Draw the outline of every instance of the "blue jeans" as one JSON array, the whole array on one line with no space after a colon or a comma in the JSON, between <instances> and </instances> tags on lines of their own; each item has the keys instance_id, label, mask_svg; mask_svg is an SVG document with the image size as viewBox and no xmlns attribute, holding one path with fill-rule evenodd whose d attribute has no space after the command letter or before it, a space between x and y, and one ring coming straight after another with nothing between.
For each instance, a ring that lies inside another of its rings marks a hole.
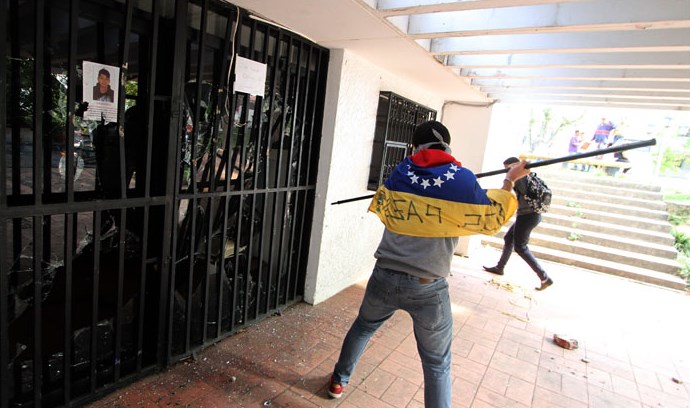
<instances>
[{"instance_id":1,"label":"blue jeans","mask_svg":"<svg viewBox=\"0 0 690 408\"><path fill-rule=\"evenodd\" d=\"M546 280L548 276L529 249L527 245L528 244L531 232L541 221L541 214L537 213L529 213L527 214L517 215L515 222L509 229L504 238L504 245L501 256L497 265L498 269L503 269L507 263L514 249L522 259L526 262L542 281Z\"/></svg>"},{"instance_id":2,"label":"blue jeans","mask_svg":"<svg viewBox=\"0 0 690 408\"><path fill-rule=\"evenodd\" d=\"M424 389L425 407L451 408L451 347L453 331L452 326L452 315L447 281L442 278L430 283L420 283L419 279L406 274L381 268L376 266L368 282L364 298L360 307L359 314L345 337L341 352L333 374L334 380L343 385L348 384L357 363L369 340L379 327L399 309L408 312L412 318L415 336L424 374Z\"/></svg>"}]
</instances>

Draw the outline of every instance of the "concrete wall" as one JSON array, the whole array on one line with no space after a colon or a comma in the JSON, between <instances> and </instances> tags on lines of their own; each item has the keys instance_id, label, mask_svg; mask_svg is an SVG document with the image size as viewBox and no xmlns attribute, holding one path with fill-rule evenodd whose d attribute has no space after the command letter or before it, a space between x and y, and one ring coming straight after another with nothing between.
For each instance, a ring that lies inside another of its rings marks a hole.
<instances>
[{"instance_id":1,"label":"concrete wall","mask_svg":"<svg viewBox=\"0 0 690 408\"><path fill-rule=\"evenodd\" d=\"M405 80L381 69L348 50L332 49L330 55L322 140L317 182L314 214L305 288L305 301L315 304L323 301L368 275L375 262L373 255L384 228L374 214L367 212L369 200L365 200L331 206L334 201L371 194L366 188L373 142L379 91L390 91L436 110L440 119L444 101L409 80Z\"/></svg>"}]
</instances>

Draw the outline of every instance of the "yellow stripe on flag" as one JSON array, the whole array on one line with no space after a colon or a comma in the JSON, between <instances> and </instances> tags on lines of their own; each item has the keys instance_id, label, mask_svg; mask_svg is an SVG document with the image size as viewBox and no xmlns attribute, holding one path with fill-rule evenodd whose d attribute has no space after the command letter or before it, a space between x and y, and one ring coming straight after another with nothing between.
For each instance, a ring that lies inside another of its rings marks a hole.
<instances>
[{"instance_id":1,"label":"yellow stripe on flag","mask_svg":"<svg viewBox=\"0 0 690 408\"><path fill-rule=\"evenodd\" d=\"M376 213L388 230L399 234L422 237L445 237L464 236L477 234L492 235L498 232L503 225L507 223L517 209L517 200L511 192L500 189L486 190L488 195L491 205L461 203L440 199L426 197L413 194L389 190L383 185L378 188L369 206L369 211Z\"/></svg>"}]
</instances>

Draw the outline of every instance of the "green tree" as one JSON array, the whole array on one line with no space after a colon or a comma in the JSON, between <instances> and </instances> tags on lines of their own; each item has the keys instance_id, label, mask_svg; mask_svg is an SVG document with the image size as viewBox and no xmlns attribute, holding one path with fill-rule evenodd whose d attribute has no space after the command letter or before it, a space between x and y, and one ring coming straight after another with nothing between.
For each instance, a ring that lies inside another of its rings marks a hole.
<instances>
[{"instance_id":1,"label":"green tree","mask_svg":"<svg viewBox=\"0 0 690 408\"><path fill-rule=\"evenodd\" d=\"M666 148L663 154L661 166L661 172L668 175L678 173L682 167L687 167L690 162L690 137L680 149L669 147Z\"/></svg>"},{"instance_id":2,"label":"green tree","mask_svg":"<svg viewBox=\"0 0 690 408\"><path fill-rule=\"evenodd\" d=\"M580 123L584 116L584 111L574 118L568 118L564 116L556 116L550 107L540 111L530 110L530 117L527 132L523 138L523 146L530 152L535 152L538 146L543 146L550 148L558 135L565 128Z\"/></svg>"}]
</instances>

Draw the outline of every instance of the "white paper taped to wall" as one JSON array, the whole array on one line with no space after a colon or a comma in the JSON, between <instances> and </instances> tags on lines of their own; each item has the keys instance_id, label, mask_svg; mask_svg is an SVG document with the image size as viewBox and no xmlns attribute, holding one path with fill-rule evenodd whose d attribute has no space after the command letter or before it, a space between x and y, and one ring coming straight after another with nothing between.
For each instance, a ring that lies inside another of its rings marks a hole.
<instances>
[{"instance_id":1,"label":"white paper taped to wall","mask_svg":"<svg viewBox=\"0 0 690 408\"><path fill-rule=\"evenodd\" d=\"M246 93L253 95L264 96L266 79L267 65L252 60L237 56L236 58L235 73L234 91Z\"/></svg>"}]
</instances>

